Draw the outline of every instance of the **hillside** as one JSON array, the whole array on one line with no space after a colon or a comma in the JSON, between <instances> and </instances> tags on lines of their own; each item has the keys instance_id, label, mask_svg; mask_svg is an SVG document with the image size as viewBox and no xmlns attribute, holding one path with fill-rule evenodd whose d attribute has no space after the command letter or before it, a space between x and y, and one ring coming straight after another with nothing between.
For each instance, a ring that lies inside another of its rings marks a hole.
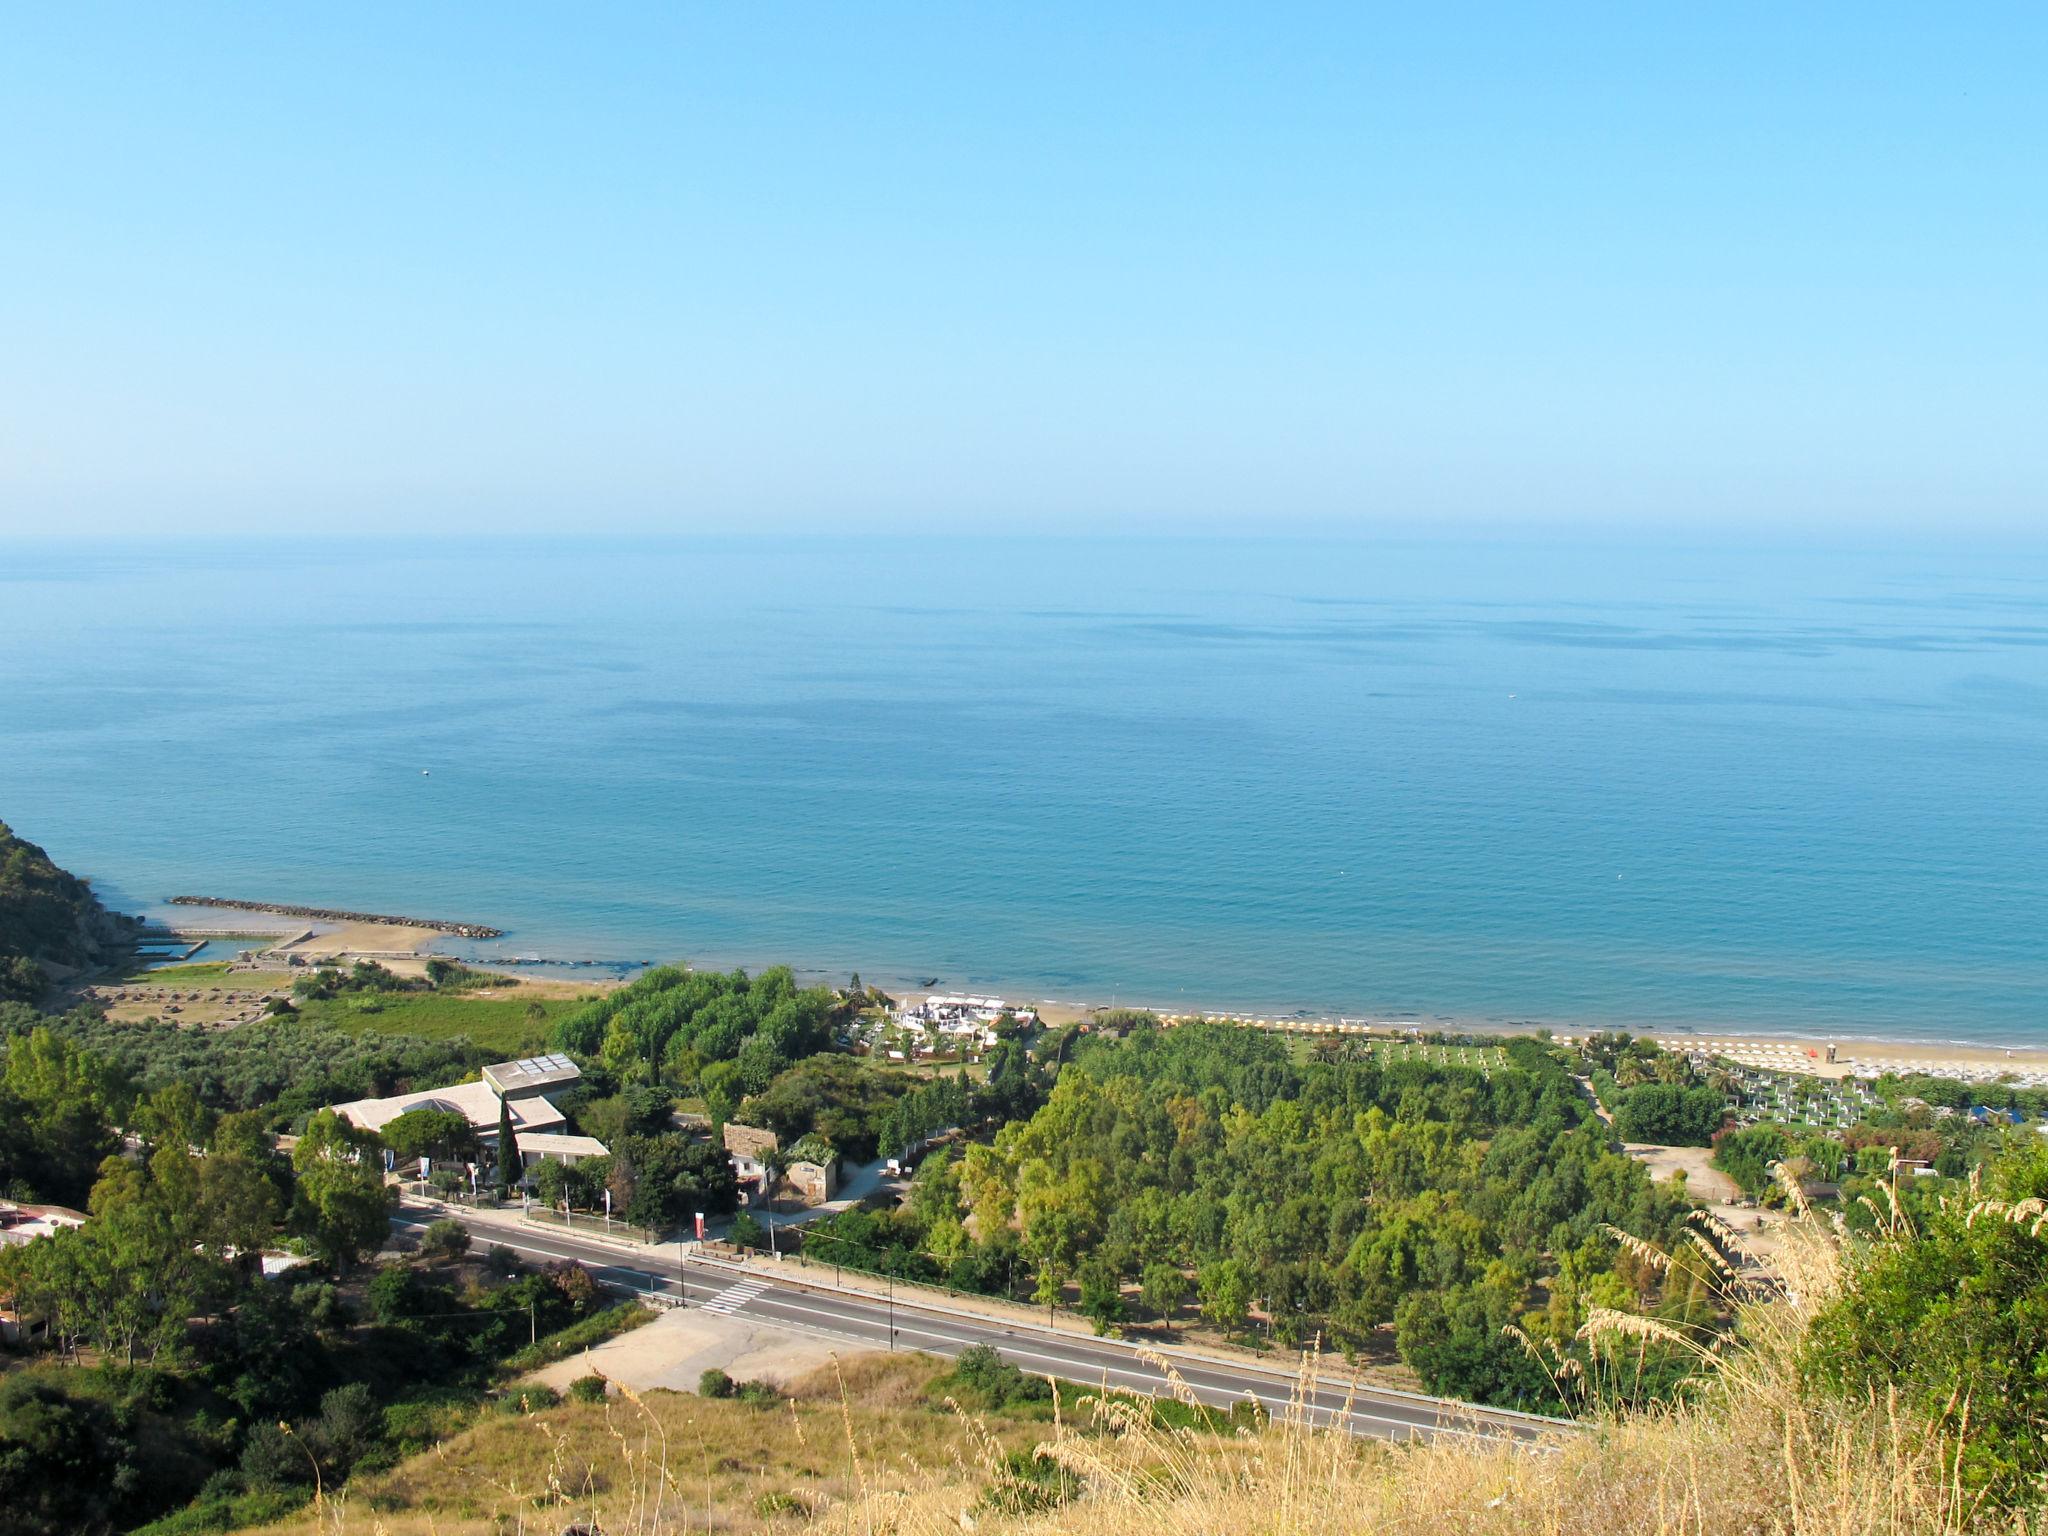
<instances>
[{"instance_id":1,"label":"hillside","mask_svg":"<svg viewBox=\"0 0 2048 1536\"><path fill-rule=\"evenodd\" d=\"M32 1001L41 994L52 968L74 969L101 962L132 930L132 920L107 912L87 882L58 867L41 847L20 838L4 823L0 823L0 1000Z\"/></svg>"},{"instance_id":2,"label":"hillside","mask_svg":"<svg viewBox=\"0 0 2048 1536\"><path fill-rule=\"evenodd\" d=\"M1226 1434L1169 1426L1127 1401L1102 1403L1084 1388L1064 1389L1059 1412L1033 1422L1000 1412L935 1412L925 1367L898 1357L861 1357L801 1384L782 1403L709 1401L666 1393L550 1408L523 1419L491 1421L273 1529L278 1536L458 1536L495 1531L602 1530L608 1536L658 1536L683 1530L865 1532L942 1536L965 1530L1036 1536L1130 1536L1130 1532L1474 1536L1960 1536L1966 1532L2037 1532L2033 1457L2008 1480L1972 1417L1916 1401L1903 1360L1898 1391L1833 1391L1822 1388L1831 1325L1866 1310L1869 1259L1922 1268L1969 1235L2038 1252L2026 1225L2000 1220L1995 1200L1948 1212L1924 1235L1900 1230L1861 1257L1829 1225L1810 1217L1796 1222L1787 1248L1794 1296L1744 1307L1743 1345L1720 1359L1689 1398L1611 1414L1539 1454L1457 1434L1409 1447L1347 1438L1293 1420ZM1601 1355L1627 1357L1645 1343L1640 1318L1610 1322Z\"/></svg>"}]
</instances>

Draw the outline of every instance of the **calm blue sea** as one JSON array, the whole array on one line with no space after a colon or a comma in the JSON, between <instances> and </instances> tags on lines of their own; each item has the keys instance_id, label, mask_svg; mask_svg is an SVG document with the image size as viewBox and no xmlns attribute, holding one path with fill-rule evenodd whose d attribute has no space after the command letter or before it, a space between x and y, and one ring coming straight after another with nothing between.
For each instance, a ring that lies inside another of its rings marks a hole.
<instances>
[{"instance_id":1,"label":"calm blue sea","mask_svg":"<svg viewBox=\"0 0 2048 1536\"><path fill-rule=\"evenodd\" d=\"M0 545L0 815L131 909L184 890L493 922L511 936L484 951L764 964L1078 1000L1404 1017L2048 1042L2048 561L2040 548L1963 554L1649 545L910 541L421 547L280 543L171 549Z\"/></svg>"}]
</instances>

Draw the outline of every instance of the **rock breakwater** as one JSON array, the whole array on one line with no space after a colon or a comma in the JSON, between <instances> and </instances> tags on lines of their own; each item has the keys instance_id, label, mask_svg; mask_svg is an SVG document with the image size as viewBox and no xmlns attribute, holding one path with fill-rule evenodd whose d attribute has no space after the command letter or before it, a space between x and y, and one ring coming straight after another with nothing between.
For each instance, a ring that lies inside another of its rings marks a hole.
<instances>
[{"instance_id":1,"label":"rock breakwater","mask_svg":"<svg viewBox=\"0 0 2048 1536\"><path fill-rule=\"evenodd\" d=\"M464 938L487 939L504 937L504 931L487 925L451 922L426 918L192 895L175 895L168 898L169 904L240 910L324 921L370 923L421 928Z\"/></svg>"}]
</instances>

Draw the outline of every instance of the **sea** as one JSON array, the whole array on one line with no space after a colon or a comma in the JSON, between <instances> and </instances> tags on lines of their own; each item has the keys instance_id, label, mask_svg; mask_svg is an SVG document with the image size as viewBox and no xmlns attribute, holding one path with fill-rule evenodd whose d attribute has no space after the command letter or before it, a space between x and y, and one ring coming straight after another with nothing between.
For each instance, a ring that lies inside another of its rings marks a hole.
<instances>
[{"instance_id":1,"label":"sea","mask_svg":"<svg viewBox=\"0 0 2048 1536\"><path fill-rule=\"evenodd\" d=\"M1581 535L1540 539L739 539L667 542L345 541L0 544L0 816L129 911L192 892L493 924L507 937L445 947L481 957L795 967L803 976L1075 1002L1478 1026L1530 1025L2048 1044L2048 544L1993 549Z\"/></svg>"}]
</instances>

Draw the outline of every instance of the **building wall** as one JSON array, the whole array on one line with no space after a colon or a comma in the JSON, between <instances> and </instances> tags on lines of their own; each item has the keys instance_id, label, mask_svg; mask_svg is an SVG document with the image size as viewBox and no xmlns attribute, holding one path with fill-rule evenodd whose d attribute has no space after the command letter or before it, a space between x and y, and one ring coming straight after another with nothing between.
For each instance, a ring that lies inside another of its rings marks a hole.
<instances>
[{"instance_id":1,"label":"building wall","mask_svg":"<svg viewBox=\"0 0 2048 1536\"><path fill-rule=\"evenodd\" d=\"M799 1162L791 1165L786 1173L786 1181L804 1204L814 1206L830 1200L836 1193L838 1184L836 1164L821 1165L807 1162Z\"/></svg>"}]
</instances>

